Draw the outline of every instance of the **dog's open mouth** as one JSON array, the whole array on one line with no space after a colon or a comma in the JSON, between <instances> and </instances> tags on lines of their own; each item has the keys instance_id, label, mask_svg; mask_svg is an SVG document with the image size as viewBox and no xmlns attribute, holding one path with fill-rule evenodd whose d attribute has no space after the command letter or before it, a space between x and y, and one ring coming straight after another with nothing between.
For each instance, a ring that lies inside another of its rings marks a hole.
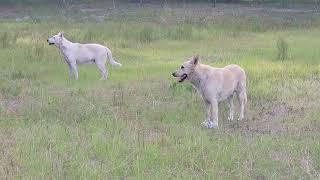
<instances>
[{"instance_id":1,"label":"dog's open mouth","mask_svg":"<svg viewBox=\"0 0 320 180\"><path fill-rule=\"evenodd\" d=\"M53 45L55 43L49 43L49 45Z\"/></svg>"},{"instance_id":2,"label":"dog's open mouth","mask_svg":"<svg viewBox=\"0 0 320 180\"><path fill-rule=\"evenodd\" d=\"M182 74L184 75L180 76L180 80L177 82L182 82L187 78L187 74Z\"/></svg>"}]
</instances>

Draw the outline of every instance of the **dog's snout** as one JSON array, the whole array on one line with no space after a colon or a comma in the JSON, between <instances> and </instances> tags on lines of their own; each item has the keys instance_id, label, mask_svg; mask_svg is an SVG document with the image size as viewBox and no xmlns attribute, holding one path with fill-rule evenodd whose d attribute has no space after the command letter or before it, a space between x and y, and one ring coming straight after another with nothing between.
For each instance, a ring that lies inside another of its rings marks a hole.
<instances>
[{"instance_id":1,"label":"dog's snout","mask_svg":"<svg viewBox=\"0 0 320 180\"><path fill-rule=\"evenodd\" d=\"M48 42L49 42L48 38L47 41Z\"/></svg>"},{"instance_id":2,"label":"dog's snout","mask_svg":"<svg viewBox=\"0 0 320 180\"><path fill-rule=\"evenodd\" d=\"M172 73L172 76L176 77L176 73L174 73L176 72Z\"/></svg>"}]
</instances>

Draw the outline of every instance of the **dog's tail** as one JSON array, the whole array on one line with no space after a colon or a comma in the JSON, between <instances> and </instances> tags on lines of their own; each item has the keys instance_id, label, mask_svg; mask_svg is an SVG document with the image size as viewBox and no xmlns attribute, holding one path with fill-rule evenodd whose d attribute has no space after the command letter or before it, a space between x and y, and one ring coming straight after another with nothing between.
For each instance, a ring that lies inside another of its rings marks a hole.
<instances>
[{"instance_id":1,"label":"dog's tail","mask_svg":"<svg viewBox=\"0 0 320 180\"><path fill-rule=\"evenodd\" d=\"M247 105L247 93L245 91L244 96L244 104Z\"/></svg>"},{"instance_id":2,"label":"dog's tail","mask_svg":"<svg viewBox=\"0 0 320 180\"><path fill-rule=\"evenodd\" d=\"M123 65L117 62L113 59L111 51L107 48L107 54L110 64L114 66L118 66L120 67Z\"/></svg>"},{"instance_id":3,"label":"dog's tail","mask_svg":"<svg viewBox=\"0 0 320 180\"><path fill-rule=\"evenodd\" d=\"M247 83L246 82L246 78L244 78L244 82L240 83L241 84L241 88L243 92L243 96L245 107L247 104L247 93L246 89Z\"/></svg>"}]
</instances>

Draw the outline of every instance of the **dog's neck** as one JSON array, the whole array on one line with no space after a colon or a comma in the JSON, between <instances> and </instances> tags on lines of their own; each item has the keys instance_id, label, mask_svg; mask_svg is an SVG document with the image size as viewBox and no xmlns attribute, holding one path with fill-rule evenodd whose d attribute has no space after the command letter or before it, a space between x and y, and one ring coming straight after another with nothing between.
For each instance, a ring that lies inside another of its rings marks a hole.
<instances>
[{"instance_id":1,"label":"dog's neck","mask_svg":"<svg viewBox=\"0 0 320 180\"><path fill-rule=\"evenodd\" d=\"M57 45L57 46L64 55L65 53L65 51L72 46L73 43L65 38L66 37L62 37L61 43Z\"/></svg>"},{"instance_id":2,"label":"dog's neck","mask_svg":"<svg viewBox=\"0 0 320 180\"><path fill-rule=\"evenodd\" d=\"M73 43L64 37L62 37L61 41L58 45L57 43L57 46L61 51L66 49L70 48L70 45L71 47Z\"/></svg>"},{"instance_id":3,"label":"dog's neck","mask_svg":"<svg viewBox=\"0 0 320 180\"><path fill-rule=\"evenodd\" d=\"M199 71L199 69L201 65L200 64L196 66L193 72L189 74L189 79L192 84L196 87L199 88L201 85L201 71Z\"/></svg>"}]
</instances>

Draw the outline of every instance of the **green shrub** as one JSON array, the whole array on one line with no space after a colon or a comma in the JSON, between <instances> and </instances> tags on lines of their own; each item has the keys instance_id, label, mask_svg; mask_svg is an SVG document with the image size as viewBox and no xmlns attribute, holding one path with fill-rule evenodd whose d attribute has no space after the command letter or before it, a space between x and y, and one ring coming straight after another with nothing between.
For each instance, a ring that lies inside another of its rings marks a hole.
<instances>
[{"instance_id":1,"label":"green shrub","mask_svg":"<svg viewBox=\"0 0 320 180\"><path fill-rule=\"evenodd\" d=\"M1 47L3 48L7 48L10 44L10 40L9 36L7 32L3 32L5 33L0 34Z\"/></svg>"},{"instance_id":2,"label":"green shrub","mask_svg":"<svg viewBox=\"0 0 320 180\"><path fill-rule=\"evenodd\" d=\"M282 61L288 58L288 44L283 38L279 38L277 42L277 59Z\"/></svg>"}]
</instances>

